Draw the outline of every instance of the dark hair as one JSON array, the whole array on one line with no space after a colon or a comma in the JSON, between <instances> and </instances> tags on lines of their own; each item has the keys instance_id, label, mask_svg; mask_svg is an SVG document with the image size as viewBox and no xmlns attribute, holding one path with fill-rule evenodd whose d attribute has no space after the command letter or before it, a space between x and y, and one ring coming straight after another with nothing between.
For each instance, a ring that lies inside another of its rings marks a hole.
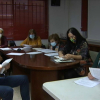
<instances>
[{"instance_id":1,"label":"dark hair","mask_svg":"<svg viewBox=\"0 0 100 100\"><path fill-rule=\"evenodd\" d=\"M35 39L37 39L37 35L35 30L34 29L30 29L28 35L28 36L31 41L31 38L29 36L32 32L35 36L34 40Z\"/></svg>"},{"instance_id":2,"label":"dark hair","mask_svg":"<svg viewBox=\"0 0 100 100\"><path fill-rule=\"evenodd\" d=\"M58 34L55 33L55 34L50 35L48 39L49 43L51 39L55 39L53 40L57 41L58 44L60 42L60 38L59 38Z\"/></svg>"},{"instance_id":3,"label":"dark hair","mask_svg":"<svg viewBox=\"0 0 100 100\"><path fill-rule=\"evenodd\" d=\"M77 46L75 45L79 46L81 42L82 44L82 41L86 41L86 39L82 37L82 36L77 29L72 27L73 28L68 29L67 34L67 43L71 46L69 47ZM71 42L69 37L68 36L69 33L73 33L71 34L75 35L76 39L76 43L73 43Z\"/></svg>"}]
</instances>

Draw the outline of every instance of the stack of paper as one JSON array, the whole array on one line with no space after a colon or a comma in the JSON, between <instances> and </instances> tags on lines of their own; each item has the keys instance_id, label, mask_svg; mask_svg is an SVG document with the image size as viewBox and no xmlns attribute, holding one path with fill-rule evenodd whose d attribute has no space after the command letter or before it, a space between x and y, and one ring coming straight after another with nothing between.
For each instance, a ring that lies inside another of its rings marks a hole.
<instances>
[{"instance_id":1,"label":"stack of paper","mask_svg":"<svg viewBox=\"0 0 100 100\"><path fill-rule=\"evenodd\" d=\"M0 49L5 51L12 50L11 48L0 48Z\"/></svg>"},{"instance_id":2,"label":"stack of paper","mask_svg":"<svg viewBox=\"0 0 100 100\"><path fill-rule=\"evenodd\" d=\"M45 54L43 55L50 56L54 56L59 54L57 53L47 53L49 54Z\"/></svg>"},{"instance_id":3,"label":"stack of paper","mask_svg":"<svg viewBox=\"0 0 100 100\"><path fill-rule=\"evenodd\" d=\"M38 51L46 53L56 52L57 53L55 50L45 49L39 49L41 50L36 50Z\"/></svg>"},{"instance_id":4,"label":"stack of paper","mask_svg":"<svg viewBox=\"0 0 100 100\"><path fill-rule=\"evenodd\" d=\"M43 52L27 52L29 53L25 53L28 54L39 54Z\"/></svg>"},{"instance_id":5,"label":"stack of paper","mask_svg":"<svg viewBox=\"0 0 100 100\"><path fill-rule=\"evenodd\" d=\"M32 47L32 45L24 44L22 44L26 47Z\"/></svg>"},{"instance_id":6,"label":"stack of paper","mask_svg":"<svg viewBox=\"0 0 100 100\"><path fill-rule=\"evenodd\" d=\"M20 56L26 53L9 53L6 55L13 55Z\"/></svg>"},{"instance_id":7,"label":"stack of paper","mask_svg":"<svg viewBox=\"0 0 100 100\"><path fill-rule=\"evenodd\" d=\"M40 50L44 48L42 48L31 48L34 50Z\"/></svg>"},{"instance_id":8,"label":"stack of paper","mask_svg":"<svg viewBox=\"0 0 100 100\"><path fill-rule=\"evenodd\" d=\"M66 60L62 59L64 60L58 59L54 59L55 62L74 62L74 60L72 59Z\"/></svg>"},{"instance_id":9,"label":"stack of paper","mask_svg":"<svg viewBox=\"0 0 100 100\"><path fill-rule=\"evenodd\" d=\"M55 62L74 62L76 60L72 59L69 59L69 60L62 58L64 57L54 56L54 57L58 59L54 59Z\"/></svg>"},{"instance_id":10,"label":"stack of paper","mask_svg":"<svg viewBox=\"0 0 100 100\"><path fill-rule=\"evenodd\" d=\"M61 60L65 59L63 57L55 56L54 57Z\"/></svg>"}]
</instances>

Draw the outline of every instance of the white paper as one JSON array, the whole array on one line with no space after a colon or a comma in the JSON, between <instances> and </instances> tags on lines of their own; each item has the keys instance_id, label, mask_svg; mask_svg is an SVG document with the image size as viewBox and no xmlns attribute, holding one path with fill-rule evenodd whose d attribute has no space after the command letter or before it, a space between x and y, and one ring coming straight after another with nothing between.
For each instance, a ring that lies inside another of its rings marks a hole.
<instances>
[{"instance_id":1,"label":"white paper","mask_svg":"<svg viewBox=\"0 0 100 100\"><path fill-rule=\"evenodd\" d=\"M32 47L32 45L24 44L22 44L26 47Z\"/></svg>"},{"instance_id":2,"label":"white paper","mask_svg":"<svg viewBox=\"0 0 100 100\"><path fill-rule=\"evenodd\" d=\"M2 71L1 69L0 74L2 74L5 70L4 66L5 67L8 63L9 64L13 58L11 58L6 60L1 64L2 68Z\"/></svg>"},{"instance_id":3,"label":"white paper","mask_svg":"<svg viewBox=\"0 0 100 100\"><path fill-rule=\"evenodd\" d=\"M40 50L44 48L42 48L31 48L34 50Z\"/></svg>"},{"instance_id":4,"label":"white paper","mask_svg":"<svg viewBox=\"0 0 100 100\"><path fill-rule=\"evenodd\" d=\"M26 53L9 53L6 55L15 55L20 56Z\"/></svg>"},{"instance_id":5,"label":"white paper","mask_svg":"<svg viewBox=\"0 0 100 100\"><path fill-rule=\"evenodd\" d=\"M82 78L73 82L77 83L76 84L88 87L93 87L99 84L100 84L100 80L94 79L95 80L91 80L87 77L83 78Z\"/></svg>"},{"instance_id":6,"label":"white paper","mask_svg":"<svg viewBox=\"0 0 100 100\"><path fill-rule=\"evenodd\" d=\"M43 52L27 52L29 53L25 53L28 54L39 54Z\"/></svg>"},{"instance_id":7,"label":"white paper","mask_svg":"<svg viewBox=\"0 0 100 100\"><path fill-rule=\"evenodd\" d=\"M45 53L57 52L55 50L45 49L39 49L41 50L37 50Z\"/></svg>"},{"instance_id":8,"label":"white paper","mask_svg":"<svg viewBox=\"0 0 100 100\"><path fill-rule=\"evenodd\" d=\"M66 60L62 59L64 60L58 59L54 59L55 62L74 62L76 60L69 59L71 60Z\"/></svg>"},{"instance_id":9,"label":"white paper","mask_svg":"<svg viewBox=\"0 0 100 100\"><path fill-rule=\"evenodd\" d=\"M56 58L61 59L59 60L64 60L64 58L57 56L53 56Z\"/></svg>"},{"instance_id":10,"label":"white paper","mask_svg":"<svg viewBox=\"0 0 100 100\"><path fill-rule=\"evenodd\" d=\"M100 81L100 68L89 68L90 71L92 76L95 78L99 79Z\"/></svg>"},{"instance_id":11,"label":"white paper","mask_svg":"<svg viewBox=\"0 0 100 100\"><path fill-rule=\"evenodd\" d=\"M50 54L45 54L43 55L50 56L54 56L59 54L57 53L48 53Z\"/></svg>"},{"instance_id":12,"label":"white paper","mask_svg":"<svg viewBox=\"0 0 100 100\"><path fill-rule=\"evenodd\" d=\"M3 73L5 70L5 68L2 68L2 71L1 69L0 74L4 74Z\"/></svg>"},{"instance_id":13,"label":"white paper","mask_svg":"<svg viewBox=\"0 0 100 100\"><path fill-rule=\"evenodd\" d=\"M5 51L12 50L11 48L0 48L0 49Z\"/></svg>"}]
</instances>

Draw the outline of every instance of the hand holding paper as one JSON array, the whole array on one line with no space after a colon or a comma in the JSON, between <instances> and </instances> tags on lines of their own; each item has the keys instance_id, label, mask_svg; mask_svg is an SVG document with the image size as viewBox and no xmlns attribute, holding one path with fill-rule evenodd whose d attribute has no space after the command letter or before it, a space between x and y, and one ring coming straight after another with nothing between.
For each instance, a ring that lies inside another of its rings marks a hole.
<instances>
[{"instance_id":1,"label":"hand holding paper","mask_svg":"<svg viewBox=\"0 0 100 100\"><path fill-rule=\"evenodd\" d=\"M89 68L90 71L92 76L95 78L99 79L100 81L100 68Z\"/></svg>"},{"instance_id":2,"label":"hand holding paper","mask_svg":"<svg viewBox=\"0 0 100 100\"><path fill-rule=\"evenodd\" d=\"M2 74L5 70L9 69L10 65L10 61L13 59L11 58L6 60L1 64L2 69L0 70L0 74Z\"/></svg>"}]
</instances>

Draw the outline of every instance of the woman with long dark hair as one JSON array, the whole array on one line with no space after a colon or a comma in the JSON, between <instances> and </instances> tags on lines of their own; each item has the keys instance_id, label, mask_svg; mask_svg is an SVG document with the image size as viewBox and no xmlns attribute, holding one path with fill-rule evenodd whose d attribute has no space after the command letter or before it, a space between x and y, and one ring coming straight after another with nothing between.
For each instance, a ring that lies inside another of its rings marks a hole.
<instances>
[{"instance_id":1,"label":"woman with long dark hair","mask_svg":"<svg viewBox=\"0 0 100 100\"><path fill-rule=\"evenodd\" d=\"M88 44L85 38L82 37L80 33L79 33L77 29L73 28L69 28L71 29L68 29L67 34L67 40L66 44L67 43L65 47L64 47L62 51L59 51L59 56L64 58L65 59L71 59L80 60L80 66L78 68L74 68L67 70L67 72L65 74L65 78L71 78L85 75L85 71L83 65L88 64L92 64L92 61L89 53Z\"/></svg>"}]
</instances>

